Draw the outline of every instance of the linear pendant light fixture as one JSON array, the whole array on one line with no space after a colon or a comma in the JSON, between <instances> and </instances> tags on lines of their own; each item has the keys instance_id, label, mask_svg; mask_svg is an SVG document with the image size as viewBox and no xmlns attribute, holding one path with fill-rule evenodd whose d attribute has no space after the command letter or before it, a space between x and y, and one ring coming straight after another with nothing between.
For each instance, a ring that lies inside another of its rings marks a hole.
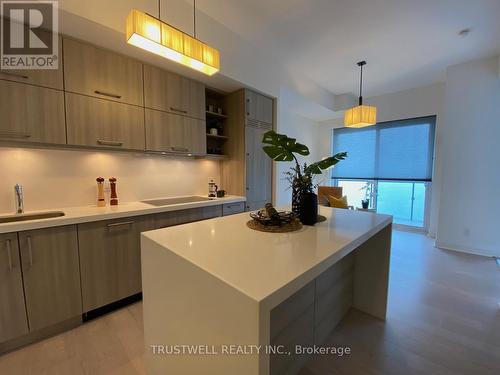
<instances>
[{"instance_id":1,"label":"linear pendant light fixture","mask_svg":"<svg viewBox=\"0 0 500 375\"><path fill-rule=\"evenodd\" d=\"M161 21L160 6L160 0L158 2L158 19L148 14L134 9L129 13L126 23L126 35L127 43L174 61L210 76L214 74L220 70L220 66L219 51L196 38L196 2L194 0L193 4L194 14L193 18L194 24L194 31L193 36L189 35L170 25Z\"/></svg>"},{"instance_id":2,"label":"linear pendant light fixture","mask_svg":"<svg viewBox=\"0 0 500 375\"><path fill-rule=\"evenodd\" d=\"M376 124L377 120L377 107L371 106L363 105L362 90L363 66L366 65L366 61L361 61L356 64L360 67L361 72L360 77L360 86L359 105L350 109L346 110L344 118L344 126L352 128L360 128L370 126Z\"/></svg>"}]
</instances>

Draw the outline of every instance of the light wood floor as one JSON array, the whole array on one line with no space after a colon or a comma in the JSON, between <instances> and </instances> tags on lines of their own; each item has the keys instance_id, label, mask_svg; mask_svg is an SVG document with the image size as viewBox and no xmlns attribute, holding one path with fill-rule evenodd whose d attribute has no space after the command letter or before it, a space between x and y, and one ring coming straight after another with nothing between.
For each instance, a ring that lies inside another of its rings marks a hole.
<instances>
[{"instance_id":1,"label":"light wood floor","mask_svg":"<svg viewBox=\"0 0 500 375\"><path fill-rule=\"evenodd\" d=\"M432 246L432 240L420 234L394 231L388 318L385 324L362 313L352 310L328 340L329 345L351 346L353 354L339 358L327 357L315 358L300 375L354 375L358 374L397 375L423 374L428 375L465 375L500 374L500 311L496 305L500 300L500 271L492 259L439 250ZM0 357L0 375L48 374L76 375L85 374L99 375L104 374L128 375L145 374L143 359L142 304L138 303L93 321L73 330Z\"/></svg>"}]
</instances>

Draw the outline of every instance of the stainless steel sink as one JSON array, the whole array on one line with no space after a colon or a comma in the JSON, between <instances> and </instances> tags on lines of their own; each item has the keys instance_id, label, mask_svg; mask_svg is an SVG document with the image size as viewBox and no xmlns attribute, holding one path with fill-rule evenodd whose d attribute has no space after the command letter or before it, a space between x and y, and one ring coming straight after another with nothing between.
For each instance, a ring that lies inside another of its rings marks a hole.
<instances>
[{"instance_id":1,"label":"stainless steel sink","mask_svg":"<svg viewBox=\"0 0 500 375\"><path fill-rule=\"evenodd\" d=\"M201 202L213 200L215 198L210 198L198 196L186 196L188 197L167 198L147 200L142 201L142 203L144 203L155 206L164 206L176 204Z\"/></svg>"},{"instance_id":2,"label":"stainless steel sink","mask_svg":"<svg viewBox=\"0 0 500 375\"><path fill-rule=\"evenodd\" d=\"M52 218L61 217L65 215L65 213L61 211L49 211L47 212L31 213L0 216L0 224L15 222L19 222L32 220L47 219Z\"/></svg>"}]
</instances>

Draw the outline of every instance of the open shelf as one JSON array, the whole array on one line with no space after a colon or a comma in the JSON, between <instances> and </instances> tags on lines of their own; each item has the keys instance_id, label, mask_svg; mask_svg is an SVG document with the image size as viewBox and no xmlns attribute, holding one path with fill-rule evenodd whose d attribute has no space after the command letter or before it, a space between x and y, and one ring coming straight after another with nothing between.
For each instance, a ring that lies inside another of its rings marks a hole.
<instances>
[{"instance_id":1,"label":"open shelf","mask_svg":"<svg viewBox=\"0 0 500 375\"><path fill-rule=\"evenodd\" d=\"M211 116L219 118L226 119L227 117L226 115L217 113L216 112L206 111L206 114L207 116Z\"/></svg>"},{"instance_id":2,"label":"open shelf","mask_svg":"<svg viewBox=\"0 0 500 375\"><path fill-rule=\"evenodd\" d=\"M213 135L208 133L205 135L209 138L224 140L230 139L229 138L229 137L221 135Z\"/></svg>"}]
</instances>

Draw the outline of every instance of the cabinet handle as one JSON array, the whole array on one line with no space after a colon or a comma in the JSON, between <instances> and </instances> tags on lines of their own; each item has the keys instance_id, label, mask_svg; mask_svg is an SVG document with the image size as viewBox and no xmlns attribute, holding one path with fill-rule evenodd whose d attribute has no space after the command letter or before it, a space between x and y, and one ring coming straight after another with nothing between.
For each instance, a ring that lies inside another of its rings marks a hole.
<instances>
[{"instance_id":1,"label":"cabinet handle","mask_svg":"<svg viewBox=\"0 0 500 375\"><path fill-rule=\"evenodd\" d=\"M33 265L33 258L32 245L31 236L28 236L27 238L28 250L29 257L29 261L30 269Z\"/></svg>"},{"instance_id":2,"label":"cabinet handle","mask_svg":"<svg viewBox=\"0 0 500 375\"><path fill-rule=\"evenodd\" d=\"M98 90L95 90L94 93L105 96L120 99L121 97L121 95L119 95L102 91Z\"/></svg>"},{"instance_id":3,"label":"cabinet handle","mask_svg":"<svg viewBox=\"0 0 500 375\"><path fill-rule=\"evenodd\" d=\"M170 110L181 113L186 114L188 113L187 110L179 109L174 107L170 107Z\"/></svg>"},{"instance_id":4,"label":"cabinet handle","mask_svg":"<svg viewBox=\"0 0 500 375\"><path fill-rule=\"evenodd\" d=\"M8 257L9 271L12 271L13 269L12 259L11 248L11 240L9 239L6 240L6 245L7 253Z\"/></svg>"},{"instance_id":5,"label":"cabinet handle","mask_svg":"<svg viewBox=\"0 0 500 375\"><path fill-rule=\"evenodd\" d=\"M119 147L123 146L123 142L122 141L118 141L104 140L98 139L97 142L98 144L103 145L110 146Z\"/></svg>"},{"instance_id":6,"label":"cabinet handle","mask_svg":"<svg viewBox=\"0 0 500 375\"><path fill-rule=\"evenodd\" d=\"M189 149L184 147L171 147L171 150L175 152L189 152Z\"/></svg>"},{"instance_id":7,"label":"cabinet handle","mask_svg":"<svg viewBox=\"0 0 500 375\"><path fill-rule=\"evenodd\" d=\"M29 76L17 73L0 72L2 74L8 76L16 77L17 78L28 79L29 77Z\"/></svg>"},{"instance_id":8,"label":"cabinet handle","mask_svg":"<svg viewBox=\"0 0 500 375\"><path fill-rule=\"evenodd\" d=\"M129 226L134 224L136 222L132 221L125 221L127 222L122 222L107 224L107 228L110 229L122 226Z\"/></svg>"},{"instance_id":9,"label":"cabinet handle","mask_svg":"<svg viewBox=\"0 0 500 375\"><path fill-rule=\"evenodd\" d=\"M31 136L31 135L26 133L10 132L0 132L0 138L6 138L19 139L30 138Z\"/></svg>"}]
</instances>

